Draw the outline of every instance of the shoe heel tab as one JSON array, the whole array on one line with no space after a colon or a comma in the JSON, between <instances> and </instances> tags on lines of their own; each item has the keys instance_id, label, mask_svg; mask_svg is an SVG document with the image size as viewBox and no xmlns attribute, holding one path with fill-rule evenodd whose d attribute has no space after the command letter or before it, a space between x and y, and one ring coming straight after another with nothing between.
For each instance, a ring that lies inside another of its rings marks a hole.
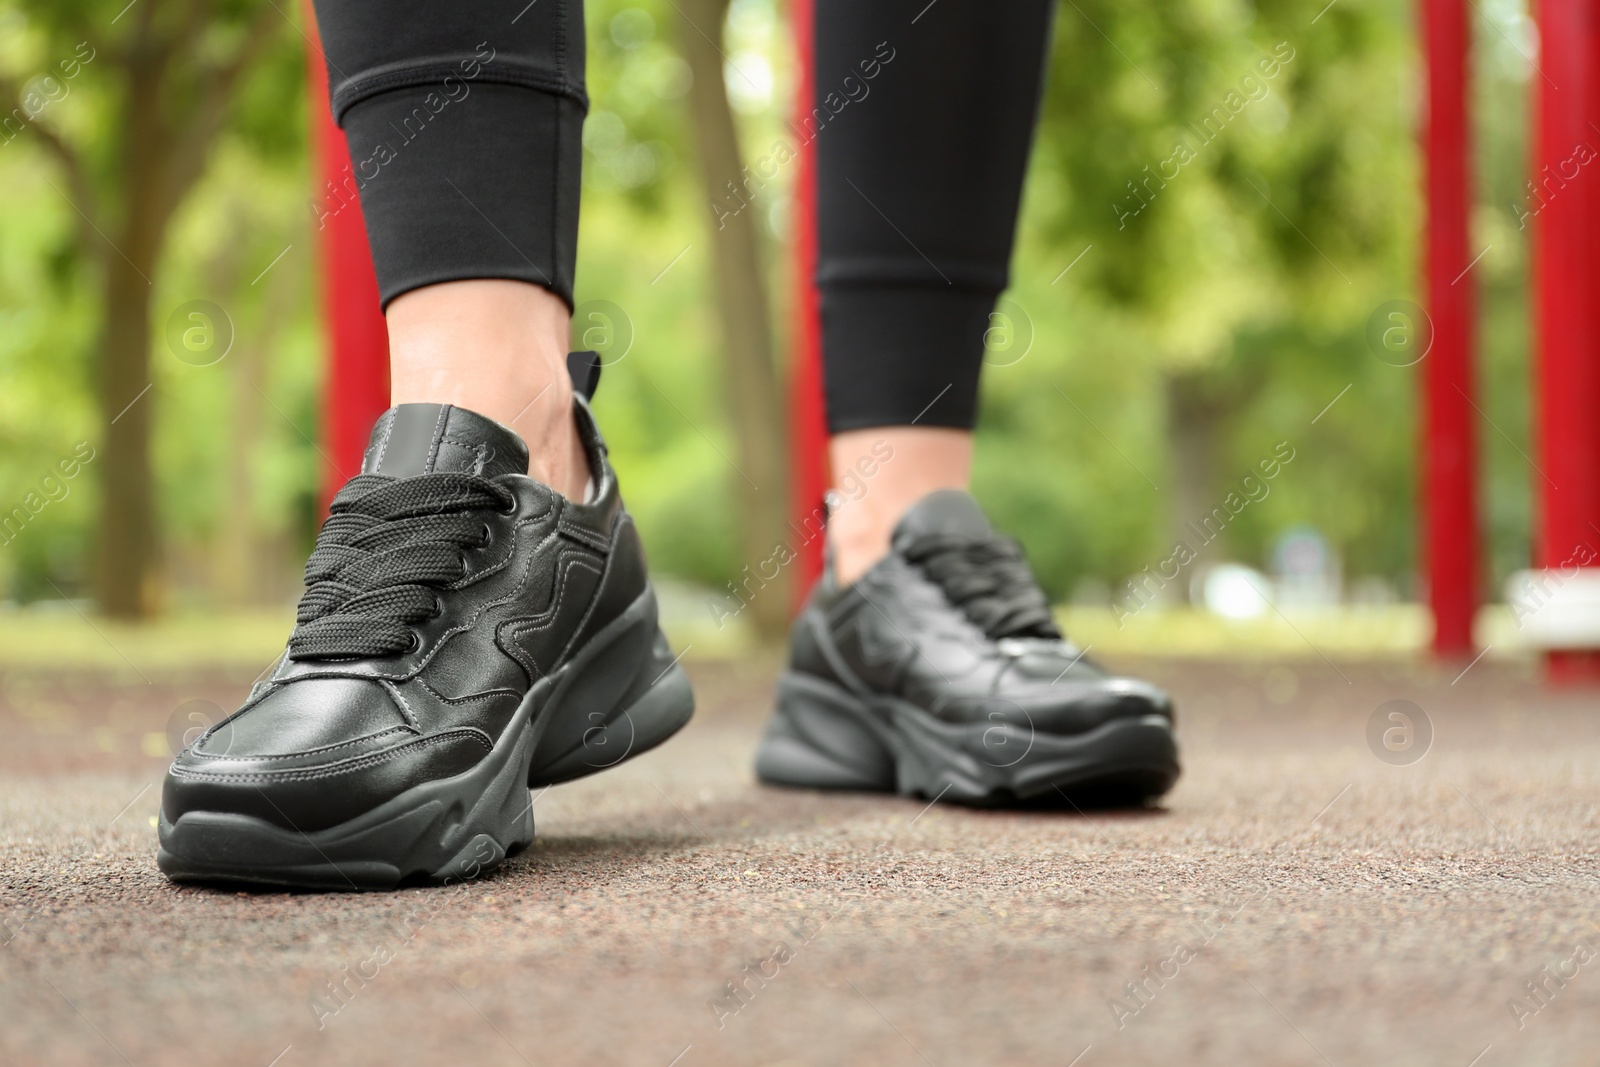
<instances>
[{"instance_id":1,"label":"shoe heel tab","mask_svg":"<svg viewBox=\"0 0 1600 1067\"><path fill-rule=\"evenodd\" d=\"M823 565L821 571L812 586L806 598L806 603L825 606L837 599L845 587L838 580L834 557L834 551L830 541L824 536L822 553L823 557Z\"/></svg>"},{"instance_id":2,"label":"shoe heel tab","mask_svg":"<svg viewBox=\"0 0 1600 1067\"><path fill-rule=\"evenodd\" d=\"M573 397L574 420L580 442L584 448L594 487L592 501L596 503L616 494L616 478L609 462L609 449L598 427L585 396L576 392ZM584 501L574 501L580 506L584 505Z\"/></svg>"},{"instance_id":3,"label":"shoe heel tab","mask_svg":"<svg viewBox=\"0 0 1600 1067\"><path fill-rule=\"evenodd\" d=\"M569 352L567 359L567 368L575 391L586 400L592 400L599 383L602 365L601 358L598 352L590 350Z\"/></svg>"}]
</instances>

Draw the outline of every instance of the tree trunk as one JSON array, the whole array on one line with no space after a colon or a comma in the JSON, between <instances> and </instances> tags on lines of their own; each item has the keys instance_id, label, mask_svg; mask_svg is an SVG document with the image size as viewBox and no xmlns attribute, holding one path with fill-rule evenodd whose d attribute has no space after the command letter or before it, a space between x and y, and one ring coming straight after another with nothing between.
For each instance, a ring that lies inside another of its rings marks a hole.
<instances>
[{"instance_id":1,"label":"tree trunk","mask_svg":"<svg viewBox=\"0 0 1600 1067\"><path fill-rule=\"evenodd\" d=\"M110 262L106 271L101 377L102 446L97 463L103 501L95 575L96 598L102 611L113 618L133 619L150 615L157 607L158 574L156 565L153 481L149 453L154 401L149 392L149 286L128 263Z\"/></svg>"},{"instance_id":2,"label":"tree trunk","mask_svg":"<svg viewBox=\"0 0 1600 1067\"><path fill-rule=\"evenodd\" d=\"M239 338L224 362L230 385L230 422L225 447L223 509L214 542L213 585L219 603L233 607L246 607L258 604L275 576L262 574L262 560L278 558L265 549L253 513L255 491L254 458L263 436L268 355L278 339L283 324L289 321L292 301L296 290L295 280L286 265L269 280L263 314L248 340ZM241 217L237 229L249 224Z\"/></svg>"},{"instance_id":3,"label":"tree trunk","mask_svg":"<svg viewBox=\"0 0 1600 1067\"><path fill-rule=\"evenodd\" d=\"M1170 527L1176 539L1185 543L1209 564L1226 560L1230 538L1227 525L1214 522L1209 532L1203 524L1215 508L1222 507L1228 488L1218 478L1226 431L1260 394L1265 375L1225 360L1193 370L1167 373L1164 380L1169 466L1176 484L1171 496ZM1176 591L1180 599L1188 600L1187 578ZM1208 535L1215 538L1209 544L1204 540Z\"/></svg>"},{"instance_id":4,"label":"tree trunk","mask_svg":"<svg viewBox=\"0 0 1600 1067\"><path fill-rule=\"evenodd\" d=\"M748 603L757 629L766 636L781 633L788 620L788 571L780 568L787 555L780 550L791 538L786 524L787 476L784 409L773 353L770 311L761 250L760 211L752 206L733 212L711 208L729 197L729 183L743 194L743 170L734 117L724 85L721 37L729 0L679 0L682 23L680 37L694 77L690 97L711 241L726 381L724 403L738 443L740 473L736 484L741 500L741 546L748 571L741 571L740 583L752 591L751 576L763 584Z\"/></svg>"},{"instance_id":5,"label":"tree trunk","mask_svg":"<svg viewBox=\"0 0 1600 1067\"><path fill-rule=\"evenodd\" d=\"M1167 416L1167 443L1173 488L1169 497L1169 524L1174 543L1185 543L1206 562L1218 562L1226 551L1226 535L1208 547L1204 544L1204 521L1221 501L1216 498L1219 420L1225 415L1225 405L1218 405L1199 373L1168 374L1164 379ZM1179 602L1189 601L1188 582L1195 569L1187 566L1182 582L1173 583L1172 591Z\"/></svg>"},{"instance_id":6,"label":"tree trunk","mask_svg":"<svg viewBox=\"0 0 1600 1067\"><path fill-rule=\"evenodd\" d=\"M161 70L136 64L130 68L121 113L123 137L119 153L125 193L120 224L112 232L111 247L102 248L104 306L99 379L103 445L96 458L102 497L93 587L101 612L118 619L146 618L160 608L161 588L155 506L155 489L150 452L155 402L150 356L152 282L168 217L160 190L167 142L159 123Z\"/></svg>"},{"instance_id":7,"label":"tree trunk","mask_svg":"<svg viewBox=\"0 0 1600 1067\"><path fill-rule=\"evenodd\" d=\"M257 601L262 583L258 570L261 558L253 513L255 489L254 456L261 439L262 413L261 389L265 375L265 345L254 343L237 347L229 357L231 419L225 445L223 503L214 542L213 563L213 585L218 603L235 608L251 606Z\"/></svg>"}]
</instances>

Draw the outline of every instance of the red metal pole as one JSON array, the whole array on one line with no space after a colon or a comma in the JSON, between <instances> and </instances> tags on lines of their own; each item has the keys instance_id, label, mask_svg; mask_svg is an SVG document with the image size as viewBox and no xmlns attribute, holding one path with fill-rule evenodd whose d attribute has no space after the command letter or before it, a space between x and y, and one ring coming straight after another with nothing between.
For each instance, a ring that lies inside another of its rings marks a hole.
<instances>
[{"instance_id":1,"label":"red metal pole","mask_svg":"<svg viewBox=\"0 0 1600 1067\"><path fill-rule=\"evenodd\" d=\"M1423 0L1422 14L1427 73L1427 103L1424 136L1426 223L1425 268L1428 313L1432 321L1434 343L1423 362L1424 390L1423 447L1424 530L1429 596L1435 623L1434 654L1451 657L1471 654L1472 626L1478 602L1479 559L1476 478L1476 414L1472 405L1475 349L1474 300L1469 229L1471 199L1468 85L1470 28L1466 0Z\"/></svg>"},{"instance_id":2,"label":"red metal pole","mask_svg":"<svg viewBox=\"0 0 1600 1067\"><path fill-rule=\"evenodd\" d=\"M1600 546L1600 295L1600 162L1600 134L1591 123L1600 120L1600 41L1595 0L1538 0L1534 10L1538 21L1542 75L1533 79L1537 100L1535 147L1525 218L1532 226L1536 313L1538 445L1536 478L1541 502L1535 565L1548 571L1543 587L1557 598L1578 564L1593 561ZM1553 681L1600 676L1600 658L1591 650L1571 649L1548 653L1548 669Z\"/></svg>"},{"instance_id":3,"label":"red metal pole","mask_svg":"<svg viewBox=\"0 0 1600 1067\"><path fill-rule=\"evenodd\" d=\"M307 70L311 116L313 172L317 177L312 204L320 255L320 289L327 360L320 434L324 461L322 496L324 509L336 490L359 469L372 425L389 404L387 333L346 138L331 117L325 65L309 0L303 6L308 32Z\"/></svg>"},{"instance_id":4,"label":"red metal pole","mask_svg":"<svg viewBox=\"0 0 1600 1067\"><path fill-rule=\"evenodd\" d=\"M790 8L797 51L796 99L791 130L798 142L799 166L794 193L793 230L794 259L790 417L791 455L791 515L798 551L793 592L797 611L822 569L824 498L829 482L821 368L820 302L814 284L817 257L816 156L811 117L814 94L814 0L794 0Z\"/></svg>"}]
</instances>

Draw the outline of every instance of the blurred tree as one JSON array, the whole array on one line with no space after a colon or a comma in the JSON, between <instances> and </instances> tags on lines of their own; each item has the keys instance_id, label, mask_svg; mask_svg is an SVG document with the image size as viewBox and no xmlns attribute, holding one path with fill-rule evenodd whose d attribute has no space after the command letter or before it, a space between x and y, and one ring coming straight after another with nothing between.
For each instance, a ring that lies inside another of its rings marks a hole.
<instances>
[{"instance_id":1,"label":"blurred tree","mask_svg":"<svg viewBox=\"0 0 1600 1067\"><path fill-rule=\"evenodd\" d=\"M219 604L233 608L256 605L263 590L264 531L253 510L259 483L254 458L264 436L268 405L265 389L270 356L292 319L293 301L302 296L300 278L286 269L272 272L261 283L265 290L259 315L250 329L240 329L222 369L228 378L225 406L228 430L216 447L221 453L222 502L210 541L210 586ZM251 250L246 242L237 240L220 244L207 266L210 279L223 292L236 291L250 281L247 273L258 269L257 260L245 260ZM238 198L226 205L231 214L226 227L233 233L245 233L252 222L250 205Z\"/></svg>"},{"instance_id":2,"label":"blurred tree","mask_svg":"<svg viewBox=\"0 0 1600 1067\"><path fill-rule=\"evenodd\" d=\"M1032 192L1045 228L1063 259L1082 253L1066 284L1090 296L1119 325L1125 356L1154 368L1164 382L1168 527L1175 532L1209 512L1239 473L1218 466L1234 457L1236 437L1270 384L1320 385L1306 397L1313 415L1330 396L1319 391L1323 372L1337 362L1353 378L1394 372L1360 350L1361 331L1375 306L1408 290L1417 208L1405 74L1412 59L1406 12L1373 5L1337 5L1315 18L1288 0L1226 0L1176 5L1158 0L1076 0L1060 9ZM1326 366L1296 360L1321 348ZM1330 352L1333 334L1355 342Z\"/></svg>"},{"instance_id":3,"label":"blurred tree","mask_svg":"<svg viewBox=\"0 0 1600 1067\"><path fill-rule=\"evenodd\" d=\"M718 312L722 328L722 354L725 406L739 446L741 548L751 570L762 574L789 540L785 409L773 353L772 326L760 227L763 213L752 210L715 210L713 206L731 199L742 204L749 190L724 74L725 51L720 45L730 0L679 0L680 43L694 77L689 96L713 259ZM784 591L788 569L778 568L776 577L749 603L757 630L768 635L781 633L788 620L790 599Z\"/></svg>"},{"instance_id":4,"label":"blurred tree","mask_svg":"<svg viewBox=\"0 0 1600 1067\"><path fill-rule=\"evenodd\" d=\"M102 427L100 462L101 506L92 576L99 608L117 618L148 616L159 604L159 554L151 450L155 403L146 395L154 382L150 366L151 298L170 222L201 173L243 77L283 27L285 16L268 0L112 0L37 0L22 5L49 66L26 83L7 76L0 84L13 123L42 144L57 159L76 218L78 251L97 271L100 295L98 398ZM70 121L60 121L50 104L64 78L101 86L108 94L93 120L80 108Z\"/></svg>"},{"instance_id":5,"label":"blurred tree","mask_svg":"<svg viewBox=\"0 0 1600 1067\"><path fill-rule=\"evenodd\" d=\"M1195 0L1075 0L1060 7L1043 124L1030 175L1009 302L1029 318L1028 344L992 354L985 378L976 486L998 523L1021 537L1049 591L1104 600L1118 580L1168 556L1170 527L1210 508L1280 439L1299 451L1266 502L1248 507L1204 556L1263 563L1281 531L1304 522L1328 534L1352 578L1375 575L1405 591L1414 556L1415 368L1377 361L1363 336L1370 311L1388 299L1416 298L1415 45L1409 6ZM106 288L102 256L119 263L125 205L126 73L70 28L75 18L128 47L147 0L0 0L0 76L17 101L0 115L0 181L9 193L0 238L0 509L16 506L60 456L87 439L109 460L98 429L150 381L157 383L115 427L159 400L153 460L168 590L176 606L246 597L240 559L276 603L290 599L317 516L319 359L306 226L302 40L281 32L241 79L212 158L166 235L148 331L157 343L170 309L199 296L227 308L237 340L226 361L205 368L161 357L112 404L104 399ZM697 80L727 90L747 160L769 155L783 132L793 72L787 32L771 0L736 0L727 16L694 15L737 71L702 51L698 80L684 59L694 42L672 0L588 0L591 115L586 128L580 298L611 301L638 335L623 365L608 369L598 406L655 569L717 590L772 550L740 533L758 496L726 464L730 456L776 499L742 456L731 360L709 226L716 227L687 98ZM1476 279L1485 291L1483 408L1496 429L1482 434L1490 483L1485 505L1498 575L1527 561L1529 498L1524 170L1533 31L1519 0L1494 0L1478 25L1481 189ZM25 601L78 595L105 515L87 472L0 551L0 597ZM769 276L784 269L786 168L740 211ZM182 62L216 65L242 43L249 8L240 0L202 28ZM103 237L85 222L54 146L32 126L54 134L80 154ZM163 113L193 105L190 72L169 73ZM1295 54L1268 78L1256 64L1286 41ZM1197 155L1173 172L1174 146L1184 138ZM176 0L155 0L161 32ZM686 602L708 622L703 596Z\"/></svg>"}]
</instances>

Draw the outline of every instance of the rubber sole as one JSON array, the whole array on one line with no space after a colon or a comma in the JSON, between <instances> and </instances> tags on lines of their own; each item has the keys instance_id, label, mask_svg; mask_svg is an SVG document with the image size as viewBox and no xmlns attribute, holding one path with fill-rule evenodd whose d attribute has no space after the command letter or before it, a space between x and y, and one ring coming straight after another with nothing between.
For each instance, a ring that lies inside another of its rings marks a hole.
<instances>
[{"instance_id":1,"label":"rubber sole","mask_svg":"<svg viewBox=\"0 0 1600 1067\"><path fill-rule=\"evenodd\" d=\"M1077 796L1138 801L1165 793L1180 775L1176 741L1170 720L1157 714L1108 722L1082 735L1050 735L1022 726L999 723L952 724L941 720L913 704L890 697L862 698L826 680L790 671L779 679L775 715L756 755L757 778L770 784L802 788L892 792L984 806L1019 804Z\"/></svg>"},{"instance_id":2,"label":"rubber sole","mask_svg":"<svg viewBox=\"0 0 1600 1067\"><path fill-rule=\"evenodd\" d=\"M225 812L187 811L174 823L160 817L158 867L174 881L224 882L330 890L382 890L407 882L437 884L476 878L532 843L535 829L529 787L548 785L607 769L653 748L685 725L693 714L693 692L658 627L654 591L649 589L626 611L599 633L568 663L530 689L488 756L475 767L451 778L422 783L346 823L313 832L291 831L251 816Z\"/></svg>"}]
</instances>

